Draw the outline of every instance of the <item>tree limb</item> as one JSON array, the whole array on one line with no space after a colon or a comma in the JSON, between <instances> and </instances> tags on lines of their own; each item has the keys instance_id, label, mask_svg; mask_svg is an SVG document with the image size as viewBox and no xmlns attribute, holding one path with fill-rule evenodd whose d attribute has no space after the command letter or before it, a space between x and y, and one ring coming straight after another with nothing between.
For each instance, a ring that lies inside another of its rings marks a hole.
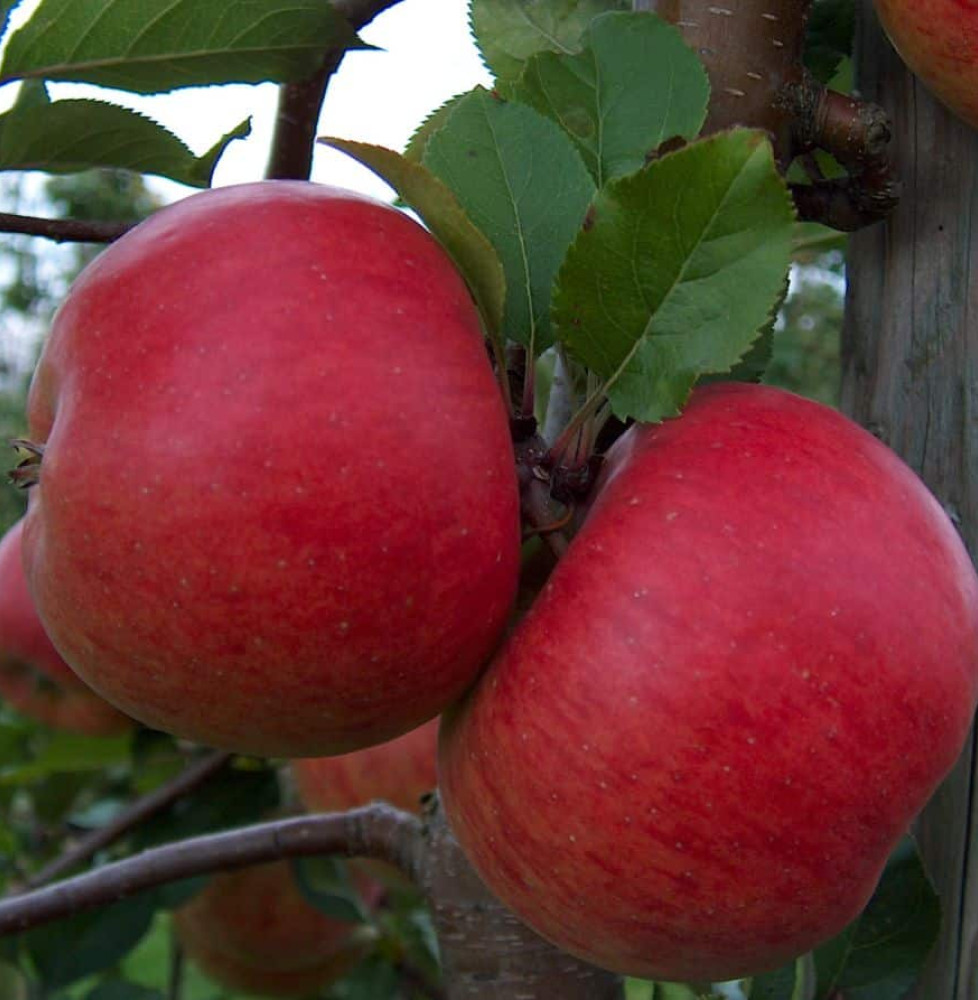
<instances>
[{"instance_id":1,"label":"tree limb","mask_svg":"<svg viewBox=\"0 0 978 1000\"><path fill-rule=\"evenodd\" d=\"M848 177L817 181L810 185L792 184L792 192L800 218L819 222L841 231L854 231L881 220L889 214L899 201L900 187L889 152L891 132L888 116L881 107L827 89L806 78L803 84L786 89L785 97L795 114L795 142L798 151L803 153L819 147L829 153L848 171Z\"/></svg>"},{"instance_id":2,"label":"tree limb","mask_svg":"<svg viewBox=\"0 0 978 1000\"><path fill-rule=\"evenodd\" d=\"M320 111L330 79L338 68L346 52L344 48L328 49L319 69L307 79L281 86L274 134L266 176L272 179L309 179ZM334 0L333 6L356 30L360 30L380 13L396 4L401 0Z\"/></svg>"},{"instance_id":3,"label":"tree limb","mask_svg":"<svg viewBox=\"0 0 978 1000\"><path fill-rule=\"evenodd\" d=\"M328 854L350 857L362 856L390 862L416 883L419 878L422 830L419 818L380 802L341 813L323 814L280 820L190 839L152 849L45 888L0 900L0 936L20 932L80 912L119 901L145 890L183 879L283 859Z\"/></svg>"},{"instance_id":4,"label":"tree limb","mask_svg":"<svg viewBox=\"0 0 978 1000\"><path fill-rule=\"evenodd\" d=\"M65 219L52 219L8 213L0 213L0 231L5 232L44 237L60 243L74 242L108 243L117 239L137 224L139 220L128 222L112 222Z\"/></svg>"},{"instance_id":5,"label":"tree limb","mask_svg":"<svg viewBox=\"0 0 978 1000\"><path fill-rule=\"evenodd\" d=\"M222 770L233 755L223 751L214 751L190 764L170 781L132 803L129 807L121 811L112 821L83 837L71 848L32 875L26 882L26 888L33 889L44 885L67 873L119 839L134 828L165 809L175 801L194 790Z\"/></svg>"}]
</instances>

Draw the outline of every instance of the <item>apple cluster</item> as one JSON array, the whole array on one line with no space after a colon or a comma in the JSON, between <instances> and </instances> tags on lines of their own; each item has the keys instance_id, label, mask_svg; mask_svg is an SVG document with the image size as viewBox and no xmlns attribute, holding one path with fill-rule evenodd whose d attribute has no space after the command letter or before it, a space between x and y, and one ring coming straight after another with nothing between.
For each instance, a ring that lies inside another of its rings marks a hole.
<instances>
[{"instance_id":1,"label":"apple cluster","mask_svg":"<svg viewBox=\"0 0 978 1000\"><path fill-rule=\"evenodd\" d=\"M87 684L129 717L183 737L252 754L333 759L295 764L296 779L314 809L354 805L342 768L386 769L353 752L408 734L419 744L376 793L397 802L402 790L431 784L435 717L441 714L438 785L455 835L487 885L536 931L573 955L621 973L666 980L724 980L778 966L842 929L868 901L888 854L959 754L978 700L978 579L951 521L913 473L875 438L833 410L772 387L723 382L696 389L681 417L656 425L634 425L611 447L575 538L526 615L505 635L520 573L519 491L509 421L483 341L479 315L451 260L427 232L400 212L362 197L303 182L272 182L204 192L163 210L110 247L80 277L57 315L30 392L29 419L38 460L24 529L24 563L35 606L59 653Z\"/></svg>"}]
</instances>

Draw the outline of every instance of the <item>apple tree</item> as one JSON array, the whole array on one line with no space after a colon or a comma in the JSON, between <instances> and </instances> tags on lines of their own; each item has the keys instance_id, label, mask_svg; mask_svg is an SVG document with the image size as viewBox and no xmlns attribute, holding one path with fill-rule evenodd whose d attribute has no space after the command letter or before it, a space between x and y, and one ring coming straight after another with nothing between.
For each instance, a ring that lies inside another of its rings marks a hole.
<instances>
[{"instance_id":1,"label":"apple tree","mask_svg":"<svg viewBox=\"0 0 978 1000\"><path fill-rule=\"evenodd\" d=\"M6 896L0 903L0 989L19 1000L200 1000L251 994L334 997L882 1000L911 994L959 1000L969 991L965 937L976 906L965 881L969 729L978 696L978 581L957 529L974 550L968 335L967 225L941 241L951 285L925 294L930 247L917 251L930 197L948 212L967 202L973 158L963 154L932 177L911 158L897 59L883 47L870 3L841 0L471 0L471 31L494 81L434 108L402 152L331 134L319 114L327 88L365 27L397 0L263 0L226 8L195 2L47 0L6 37L0 83L18 89L0 124L0 168L70 175L95 167L157 175L200 190L134 226L74 211L69 218L0 217L4 231L107 247L64 298L36 372L11 482L31 495L28 516L3 540L2 595L24 592L19 619L0 607L0 795ZM68 80L149 95L189 86L277 82L281 98L265 180L211 190L214 167L245 121L196 156L176 135L111 100L52 98L47 85ZM831 409L767 385L793 264L855 232L842 402L873 434ZM396 208L308 182L318 143L352 156L390 184ZM97 732L33 706L103 696L132 720ZM923 818L919 838L945 901L945 917L908 827L958 759L937 803L956 802L953 831ZM967 152L975 136L921 97L920 118ZM855 72L878 105L850 93L852 38L859 25ZM902 404L923 372L922 414Z\"/></svg>"}]
</instances>

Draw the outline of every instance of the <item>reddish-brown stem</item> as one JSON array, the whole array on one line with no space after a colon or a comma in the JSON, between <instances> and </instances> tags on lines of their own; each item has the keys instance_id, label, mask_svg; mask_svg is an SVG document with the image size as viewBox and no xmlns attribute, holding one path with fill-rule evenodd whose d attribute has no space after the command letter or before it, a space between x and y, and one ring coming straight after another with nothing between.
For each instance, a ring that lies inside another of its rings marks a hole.
<instances>
[{"instance_id":1,"label":"reddish-brown stem","mask_svg":"<svg viewBox=\"0 0 978 1000\"><path fill-rule=\"evenodd\" d=\"M825 89L806 80L805 84L787 91L786 99L794 109L796 118L796 148L802 152L817 148L827 151L847 169L848 177L818 181L810 185L792 185L792 193L801 219L817 221L842 231L855 231L882 219L894 209L899 201L900 187L889 153L891 133L888 116L879 106Z\"/></svg>"},{"instance_id":2,"label":"reddish-brown stem","mask_svg":"<svg viewBox=\"0 0 978 1000\"><path fill-rule=\"evenodd\" d=\"M346 50L341 48L326 51L319 69L306 79L281 86L275 128L266 175L269 179L309 179L320 111L330 80L342 61ZM358 31L381 12L395 5L400 0L333 0L333 7Z\"/></svg>"},{"instance_id":3,"label":"reddish-brown stem","mask_svg":"<svg viewBox=\"0 0 978 1000\"><path fill-rule=\"evenodd\" d=\"M61 243L72 242L108 243L117 239L137 224L138 220L130 222L113 222L64 219L52 219L8 213L0 213L0 231L4 232L42 237Z\"/></svg>"},{"instance_id":4,"label":"reddish-brown stem","mask_svg":"<svg viewBox=\"0 0 978 1000\"><path fill-rule=\"evenodd\" d=\"M213 751L190 764L170 781L137 800L121 812L110 822L86 835L71 848L32 875L26 882L26 887L32 889L40 887L62 876L118 840L139 825L202 785L224 769L233 755L223 751Z\"/></svg>"},{"instance_id":5,"label":"reddish-brown stem","mask_svg":"<svg viewBox=\"0 0 978 1000\"><path fill-rule=\"evenodd\" d=\"M557 558L563 557L570 542L560 529L559 523L565 518L566 508L551 496L551 483L549 471L543 462L548 450L546 444L538 434L516 444L517 476L520 489L521 513L523 523L530 529L529 533L540 533L543 540Z\"/></svg>"},{"instance_id":6,"label":"reddish-brown stem","mask_svg":"<svg viewBox=\"0 0 978 1000\"><path fill-rule=\"evenodd\" d=\"M384 804L375 804L342 813L325 814L281 820L165 845L44 888L0 901L0 936L19 932L86 910L107 905L149 889L186 878L277 860L323 854L370 857L389 862L417 882L422 829L418 818Z\"/></svg>"},{"instance_id":7,"label":"reddish-brown stem","mask_svg":"<svg viewBox=\"0 0 978 1000\"><path fill-rule=\"evenodd\" d=\"M848 231L874 223L892 211L900 191L887 155L889 128L885 113L878 107L826 90L811 79L802 65L805 30L813 0L741 0L736 4L717 4L710 0L634 0L635 9L652 10L679 27L688 43L701 55L713 87L705 133L740 125L766 130L772 138L776 156L784 170L796 156L817 148L830 152L848 170L848 177L792 187L800 216Z\"/></svg>"}]
</instances>

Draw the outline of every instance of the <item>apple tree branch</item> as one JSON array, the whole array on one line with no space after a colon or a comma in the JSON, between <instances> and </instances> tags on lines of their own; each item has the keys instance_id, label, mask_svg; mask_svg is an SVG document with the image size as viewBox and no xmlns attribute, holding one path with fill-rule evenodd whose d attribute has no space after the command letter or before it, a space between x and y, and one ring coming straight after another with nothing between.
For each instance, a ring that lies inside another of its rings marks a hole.
<instances>
[{"instance_id":1,"label":"apple tree branch","mask_svg":"<svg viewBox=\"0 0 978 1000\"><path fill-rule=\"evenodd\" d=\"M139 854L49 886L0 900L0 936L17 933L79 912L103 906L174 881L276 860L324 854L365 857L388 861L417 883L422 822L410 814L379 803L341 813L319 814L264 823L225 832L196 837L144 851Z\"/></svg>"}]
</instances>

